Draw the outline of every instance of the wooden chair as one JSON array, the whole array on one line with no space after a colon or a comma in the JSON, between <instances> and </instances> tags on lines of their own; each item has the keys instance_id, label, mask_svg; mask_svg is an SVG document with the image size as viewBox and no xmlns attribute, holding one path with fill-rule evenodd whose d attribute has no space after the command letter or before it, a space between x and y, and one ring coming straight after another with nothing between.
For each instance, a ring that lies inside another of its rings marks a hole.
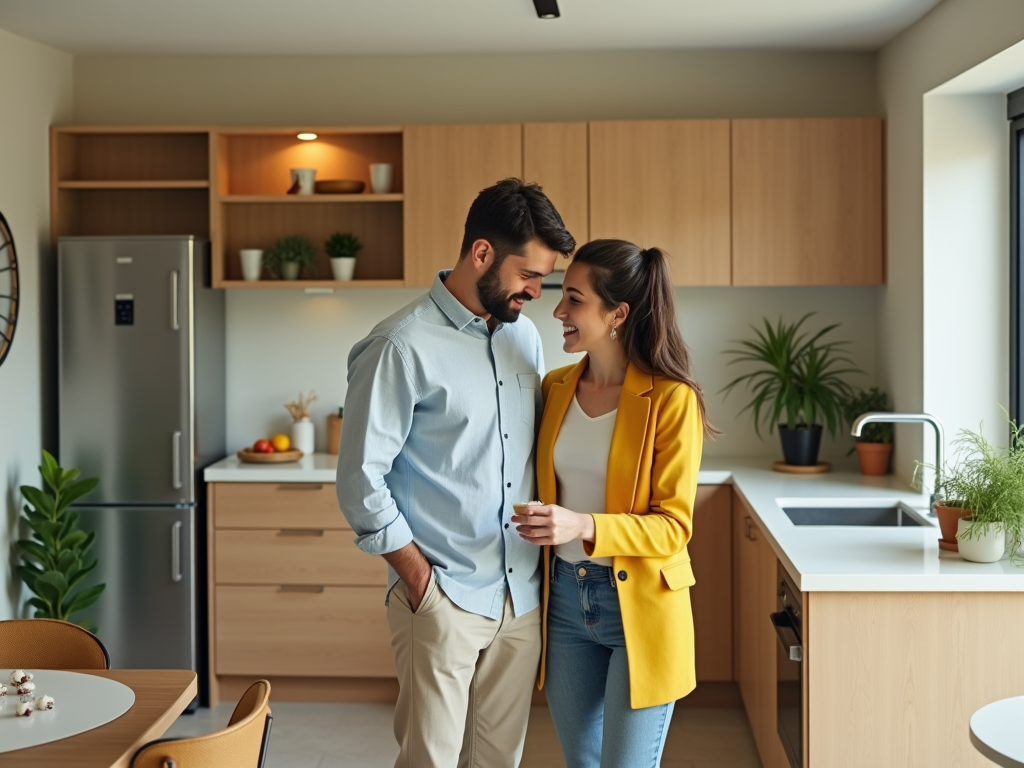
<instances>
[{"instance_id":1,"label":"wooden chair","mask_svg":"<svg viewBox=\"0 0 1024 768\"><path fill-rule=\"evenodd\" d=\"M180 739L167 739L150 742L139 749L131 760L131 768L204 768L211 765L220 768L263 768L273 718L269 707L270 683L265 680L259 680L249 687L237 704L226 729L203 736Z\"/></svg>"},{"instance_id":2,"label":"wooden chair","mask_svg":"<svg viewBox=\"0 0 1024 768\"><path fill-rule=\"evenodd\" d=\"M78 625L69 622L51 619L33 618L0 621L0 668L45 669L63 670L72 669L109 669L109 656L101 641L94 635Z\"/></svg>"}]
</instances>

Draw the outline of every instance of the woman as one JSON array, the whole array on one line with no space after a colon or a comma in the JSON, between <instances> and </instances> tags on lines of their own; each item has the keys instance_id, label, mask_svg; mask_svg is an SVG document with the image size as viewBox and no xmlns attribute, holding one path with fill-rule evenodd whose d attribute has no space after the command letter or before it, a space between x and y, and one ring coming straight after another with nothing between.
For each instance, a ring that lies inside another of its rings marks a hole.
<instances>
[{"instance_id":1,"label":"woman","mask_svg":"<svg viewBox=\"0 0 1024 768\"><path fill-rule=\"evenodd\" d=\"M643 768L658 767L675 701L695 687L692 617L688 591L694 582L686 547L691 535L693 506L706 422L704 397L690 374L690 361L676 323L668 265L663 252L616 240L597 240L582 246L565 273L562 298L553 315L562 321L565 351L587 353L578 364L549 372L542 385L545 403L537 444L537 481L541 505L513 518L523 539L546 547L544 589L544 642L539 685L544 688L568 768Z\"/></svg>"}]
</instances>

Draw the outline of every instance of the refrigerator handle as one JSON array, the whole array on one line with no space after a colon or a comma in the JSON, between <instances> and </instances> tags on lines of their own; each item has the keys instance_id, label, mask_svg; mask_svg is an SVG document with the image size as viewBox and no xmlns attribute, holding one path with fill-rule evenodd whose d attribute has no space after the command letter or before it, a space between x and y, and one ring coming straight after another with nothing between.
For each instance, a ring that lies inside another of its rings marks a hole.
<instances>
[{"instance_id":1,"label":"refrigerator handle","mask_svg":"<svg viewBox=\"0 0 1024 768\"><path fill-rule=\"evenodd\" d=\"M181 521L177 521L172 525L171 538L171 579L175 582L179 582L183 579L181 561L181 539L182 525Z\"/></svg>"},{"instance_id":2,"label":"refrigerator handle","mask_svg":"<svg viewBox=\"0 0 1024 768\"><path fill-rule=\"evenodd\" d=\"M175 490L182 489L181 468L181 441L182 431L175 431L172 436L172 485Z\"/></svg>"},{"instance_id":3,"label":"refrigerator handle","mask_svg":"<svg viewBox=\"0 0 1024 768\"><path fill-rule=\"evenodd\" d=\"M179 288L178 290L179 273L177 270L173 270L170 275L170 325L172 330L179 331L178 300Z\"/></svg>"}]
</instances>

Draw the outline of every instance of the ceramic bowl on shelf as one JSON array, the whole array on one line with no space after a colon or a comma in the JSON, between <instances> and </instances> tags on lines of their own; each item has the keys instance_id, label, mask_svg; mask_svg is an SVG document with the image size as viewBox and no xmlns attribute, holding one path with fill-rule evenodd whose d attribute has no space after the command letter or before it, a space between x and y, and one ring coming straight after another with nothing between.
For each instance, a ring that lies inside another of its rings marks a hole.
<instances>
[{"instance_id":1,"label":"ceramic bowl on shelf","mask_svg":"<svg viewBox=\"0 0 1024 768\"><path fill-rule=\"evenodd\" d=\"M350 180L317 180L314 186L316 194L355 194L362 193L366 185L364 181Z\"/></svg>"}]
</instances>

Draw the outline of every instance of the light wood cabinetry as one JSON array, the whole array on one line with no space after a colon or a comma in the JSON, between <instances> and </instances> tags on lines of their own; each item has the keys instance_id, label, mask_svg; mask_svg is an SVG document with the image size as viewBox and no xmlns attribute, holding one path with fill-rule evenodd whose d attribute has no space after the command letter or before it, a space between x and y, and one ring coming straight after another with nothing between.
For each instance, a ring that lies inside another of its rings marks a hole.
<instances>
[{"instance_id":1,"label":"light wood cabinetry","mask_svg":"<svg viewBox=\"0 0 1024 768\"><path fill-rule=\"evenodd\" d=\"M324 243L333 232L352 232L363 242L352 285L403 286L403 171L402 128L315 129L318 138L308 142L297 138L298 129L218 131L215 136L217 164L216 189L210 214L213 227L214 287L251 288L288 287L347 287L351 284L334 281ZM298 282L242 281L238 250L245 248L268 249L280 237L297 233L310 238L318 253L314 268L304 267ZM366 183L363 194L288 195L291 168L315 168L317 180L354 180ZM393 165L393 185L389 194L373 194L370 185L369 165L380 162Z\"/></svg>"},{"instance_id":2,"label":"light wood cabinetry","mask_svg":"<svg viewBox=\"0 0 1024 768\"><path fill-rule=\"evenodd\" d=\"M617 238L629 240L645 247L657 246L669 253L673 282L681 286L725 286L731 283L730 237L730 129L728 120L674 120L666 121L606 121L590 123L590 238Z\"/></svg>"},{"instance_id":3,"label":"light wood cabinetry","mask_svg":"<svg viewBox=\"0 0 1024 768\"><path fill-rule=\"evenodd\" d=\"M738 286L795 285L868 285L884 283L883 216L883 121L879 118L732 120L732 236L733 284Z\"/></svg>"},{"instance_id":4,"label":"light wood cabinetry","mask_svg":"<svg viewBox=\"0 0 1024 768\"><path fill-rule=\"evenodd\" d=\"M588 125L584 122L564 123L528 123L523 125L523 181L539 183L560 214L567 229L576 239L578 246L589 241L589 187ZM559 259L556 263L556 270L564 270L569 260Z\"/></svg>"},{"instance_id":5,"label":"light wood cabinetry","mask_svg":"<svg viewBox=\"0 0 1024 768\"><path fill-rule=\"evenodd\" d=\"M776 610L777 559L771 545L763 535L745 501L737 495L733 500L733 554L735 565L734 600L735 644L735 674L757 748L764 768L788 768L789 764L777 733L776 710L776 667L778 643L769 616Z\"/></svg>"},{"instance_id":6,"label":"light wood cabinetry","mask_svg":"<svg viewBox=\"0 0 1024 768\"><path fill-rule=\"evenodd\" d=\"M211 698L215 703L222 685L233 689L237 676L334 679L395 677L384 600L387 572L384 560L361 553L353 543L354 535L337 506L333 484L215 483L209 486L208 544ZM303 696L301 684L293 684L299 698Z\"/></svg>"},{"instance_id":7,"label":"light wood cabinetry","mask_svg":"<svg viewBox=\"0 0 1024 768\"><path fill-rule=\"evenodd\" d=\"M405 253L405 285L429 287L439 270L451 268L458 260L467 212L471 204L481 190L504 178L521 176L523 172L523 151L522 128L521 124L497 124L493 125L411 126L404 130L404 176L406 203L404 207Z\"/></svg>"},{"instance_id":8,"label":"light wood cabinetry","mask_svg":"<svg viewBox=\"0 0 1024 768\"><path fill-rule=\"evenodd\" d=\"M696 584L690 589L695 634L696 672L698 682L727 682L733 680L733 617L731 608L733 600L732 511L732 489L726 485L703 485L698 487L694 513L694 535L688 547Z\"/></svg>"},{"instance_id":9,"label":"light wood cabinetry","mask_svg":"<svg viewBox=\"0 0 1024 768\"><path fill-rule=\"evenodd\" d=\"M50 149L51 238L54 246L60 236L147 235L192 234L203 237L210 235L208 215L211 177L210 130L203 128L163 128L159 127L105 128L67 126L50 128Z\"/></svg>"}]
</instances>

